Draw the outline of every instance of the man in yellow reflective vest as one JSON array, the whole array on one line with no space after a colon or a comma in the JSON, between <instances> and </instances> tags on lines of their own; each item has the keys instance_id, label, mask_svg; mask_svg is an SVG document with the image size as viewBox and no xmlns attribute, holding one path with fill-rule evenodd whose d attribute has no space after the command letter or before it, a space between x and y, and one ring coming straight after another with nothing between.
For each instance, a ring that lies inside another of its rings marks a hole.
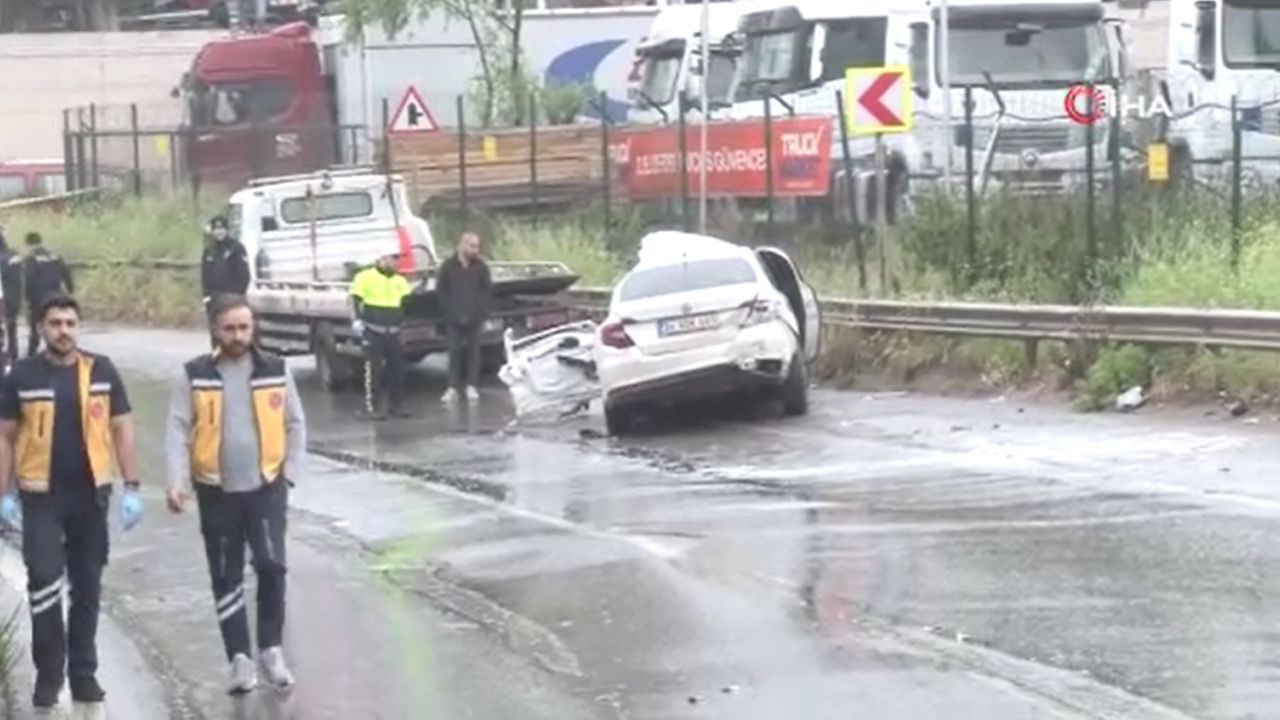
<instances>
[{"instance_id":1,"label":"man in yellow reflective vest","mask_svg":"<svg viewBox=\"0 0 1280 720\"><path fill-rule=\"evenodd\" d=\"M355 276L350 286L354 315L352 330L362 341L366 354L366 410L374 419L383 419L388 405L391 414L397 417L408 417L402 406L405 369L404 350L401 339L401 331L404 319L403 301L411 292L408 282L397 270L398 254L389 254L380 258L375 265L365 269Z\"/></svg>"},{"instance_id":2,"label":"man in yellow reflective vest","mask_svg":"<svg viewBox=\"0 0 1280 720\"><path fill-rule=\"evenodd\" d=\"M185 510L187 483L194 483L217 617L230 667L230 691L234 694L248 693L258 686L258 677L251 650L244 581L245 544L251 549L257 580L257 641L259 663L270 684L283 691L295 682L281 649L285 622L286 522L289 484L302 473L306 450L305 419L299 395L284 360L261 351L254 346L254 314L243 296L227 295L214 300L212 318L219 345L214 351L187 362L179 374L171 397L165 444L168 469L167 505L174 514Z\"/></svg>"},{"instance_id":3,"label":"man in yellow reflective vest","mask_svg":"<svg viewBox=\"0 0 1280 720\"><path fill-rule=\"evenodd\" d=\"M16 361L0 392L0 516L6 525L21 527L27 575L32 634L31 651L37 672L32 703L43 711L56 707L64 680L69 680L72 699L78 703L101 703L106 696L96 679L97 664L96 641L102 573L108 558L109 535L107 513L112 491L112 451L125 482L120 504L122 526L128 531L140 521L142 509L130 406L121 378L109 358L78 349L79 304L66 295L52 295L30 311L47 348L42 354ZM64 623L63 596L68 583L71 603ZM20 506L9 490L15 474L21 499Z\"/></svg>"}]
</instances>

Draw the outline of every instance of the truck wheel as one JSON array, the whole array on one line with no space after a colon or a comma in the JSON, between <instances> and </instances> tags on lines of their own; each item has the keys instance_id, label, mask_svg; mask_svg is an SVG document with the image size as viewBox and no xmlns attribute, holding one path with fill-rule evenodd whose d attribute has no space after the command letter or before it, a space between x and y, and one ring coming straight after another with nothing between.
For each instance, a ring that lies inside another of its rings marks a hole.
<instances>
[{"instance_id":1,"label":"truck wheel","mask_svg":"<svg viewBox=\"0 0 1280 720\"><path fill-rule=\"evenodd\" d=\"M502 346L488 346L481 349L481 370L483 375L495 375L506 363L505 348Z\"/></svg>"},{"instance_id":2,"label":"truck wheel","mask_svg":"<svg viewBox=\"0 0 1280 720\"><path fill-rule=\"evenodd\" d=\"M792 360L790 371L781 389L781 396L784 415L795 417L806 415L808 411L808 369L801 354L797 354Z\"/></svg>"},{"instance_id":3,"label":"truck wheel","mask_svg":"<svg viewBox=\"0 0 1280 720\"><path fill-rule=\"evenodd\" d=\"M607 433L611 436L620 436L628 434L634 430L634 416L632 411L626 408L614 407L606 406L604 410L606 429Z\"/></svg>"},{"instance_id":4,"label":"truck wheel","mask_svg":"<svg viewBox=\"0 0 1280 720\"><path fill-rule=\"evenodd\" d=\"M331 328L326 325L320 325L316 331L316 337L313 341L317 375L322 386L330 391L339 391L350 385L357 377L360 370L360 363L340 353Z\"/></svg>"}]
</instances>

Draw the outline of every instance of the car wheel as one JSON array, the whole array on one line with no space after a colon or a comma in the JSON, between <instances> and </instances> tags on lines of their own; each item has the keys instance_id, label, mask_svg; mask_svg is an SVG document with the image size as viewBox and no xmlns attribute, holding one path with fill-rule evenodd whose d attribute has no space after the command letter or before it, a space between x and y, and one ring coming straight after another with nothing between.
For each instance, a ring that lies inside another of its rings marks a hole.
<instances>
[{"instance_id":1,"label":"car wheel","mask_svg":"<svg viewBox=\"0 0 1280 720\"><path fill-rule=\"evenodd\" d=\"M506 363L505 347L498 345L483 347L481 351L481 373L487 376L497 374Z\"/></svg>"},{"instance_id":2,"label":"car wheel","mask_svg":"<svg viewBox=\"0 0 1280 720\"><path fill-rule=\"evenodd\" d=\"M612 407L606 406L604 412L607 433L612 436L620 436L630 433L634 428L634 417L632 411L624 408Z\"/></svg>"},{"instance_id":3,"label":"car wheel","mask_svg":"<svg viewBox=\"0 0 1280 720\"><path fill-rule=\"evenodd\" d=\"M781 390L783 411L786 416L802 416L808 413L808 369L802 357L797 354L792 360L790 370Z\"/></svg>"}]
</instances>

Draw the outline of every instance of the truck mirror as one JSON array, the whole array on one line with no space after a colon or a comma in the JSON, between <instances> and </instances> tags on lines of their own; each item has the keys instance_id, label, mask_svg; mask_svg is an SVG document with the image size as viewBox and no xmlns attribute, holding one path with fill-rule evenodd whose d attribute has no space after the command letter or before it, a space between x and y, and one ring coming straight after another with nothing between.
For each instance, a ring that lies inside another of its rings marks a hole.
<instances>
[{"instance_id":1,"label":"truck mirror","mask_svg":"<svg viewBox=\"0 0 1280 720\"><path fill-rule=\"evenodd\" d=\"M278 223L274 217L263 217L261 220L261 228L262 232L272 232L279 229Z\"/></svg>"},{"instance_id":2,"label":"truck mirror","mask_svg":"<svg viewBox=\"0 0 1280 720\"><path fill-rule=\"evenodd\" d=\"M1215 77L1216 61L1216 20L1214 3L1198 2L1196 6L1197 10L1196 35L1197 39L1197 52L1196 63L1199 70L1205 79L1211 80Z\"/></svg>"}]
</instances>

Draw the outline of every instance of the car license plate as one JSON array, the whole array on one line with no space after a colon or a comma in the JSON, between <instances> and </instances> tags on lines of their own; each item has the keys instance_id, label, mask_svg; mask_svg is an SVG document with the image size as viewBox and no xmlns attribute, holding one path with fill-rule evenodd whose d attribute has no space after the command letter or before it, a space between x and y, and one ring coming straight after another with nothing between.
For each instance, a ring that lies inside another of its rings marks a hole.
<instances>
[{"instance_id":1,"label":"car license plate","mask_svg":"<svg viewBox=\"0 0 1280 720\"><path fill-rule=\"evenodd\" d=\"M706 314L661 320L658 325L658 333L660 337L667 337L715 329L720 326L720 318L718 312Z\"/></svg>"}]
</instances>

